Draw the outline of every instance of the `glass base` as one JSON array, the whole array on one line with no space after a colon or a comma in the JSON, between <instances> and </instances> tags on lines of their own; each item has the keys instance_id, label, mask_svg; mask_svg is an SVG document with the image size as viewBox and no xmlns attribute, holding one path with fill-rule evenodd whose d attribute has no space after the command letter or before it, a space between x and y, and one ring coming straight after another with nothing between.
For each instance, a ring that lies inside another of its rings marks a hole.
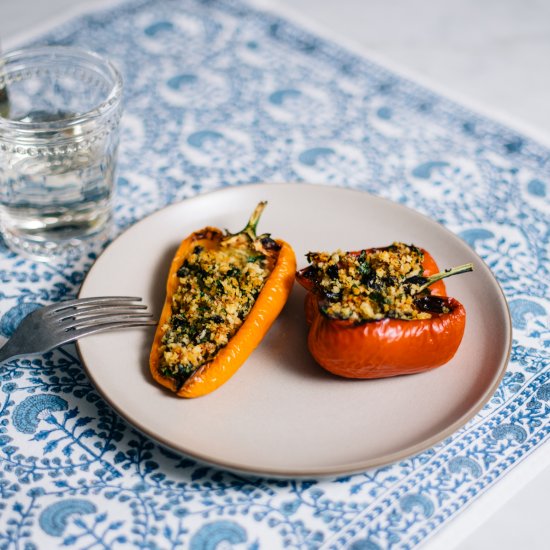
<instances>
[{"instance_id":1,"label":"glass base","mask_svg":"<svg viewBox=\"0 0 550 550\"><path fill-rule=\"evenodd\" d=\"M113 224L110 221L92 231L80 236L67 239L48 239L48 237L31 235L5 227L1 228L2 235L7 246L10 250L30 260L43 262L56 261L71 261L79 259L83 253L89 252L95 249L101 249L112 236Z\"/></svg>"}]
</instances>

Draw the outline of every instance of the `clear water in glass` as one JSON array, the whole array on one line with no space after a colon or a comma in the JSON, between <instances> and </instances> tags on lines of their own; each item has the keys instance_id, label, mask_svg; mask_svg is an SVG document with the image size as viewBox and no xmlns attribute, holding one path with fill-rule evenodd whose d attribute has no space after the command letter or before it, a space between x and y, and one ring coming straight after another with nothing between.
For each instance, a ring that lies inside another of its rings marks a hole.
<instances>
[{"instance_id":1,"label":"clear water in glass","mask_svg":"<svg viewBox=\"0 0 550 550\"><path fill-rule=\"evenodd\" d=\"M53 47L41 56L34 49L33 66L23 77L13 76L7 82L8 117L0 118L0 228L7 245L17 252L38 259L47 259L81 246L87 239L105 233L110 222L118 141L118 125L121 112L119 87L113 96L111 82L93 64L106 62L89 53ZM121 84L119 76L114 72L114 84ZM9 63L5 63L4 72L9 71Z\"/></svg>"}]
</instances>

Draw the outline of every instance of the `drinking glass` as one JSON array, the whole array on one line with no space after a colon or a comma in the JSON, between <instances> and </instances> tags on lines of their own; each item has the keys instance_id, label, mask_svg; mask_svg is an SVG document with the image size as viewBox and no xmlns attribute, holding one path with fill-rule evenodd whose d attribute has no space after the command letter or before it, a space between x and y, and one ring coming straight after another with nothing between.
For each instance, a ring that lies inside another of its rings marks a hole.
<instances>
[{"instance_id":1,"label":"drinking glass","mask_svg":"<svg viewBox=\"0 0 550 550\"><path fill-rule=\"evenodd\" d=\"M119 125L122 109L122 79L113 64L95 53L68 47L48 46L9 52L0 57L0 230L7 245L16 252L42 261L64 255L107 233L111 217L115 169L119 136Z\"/></svg>"}]
</instances>

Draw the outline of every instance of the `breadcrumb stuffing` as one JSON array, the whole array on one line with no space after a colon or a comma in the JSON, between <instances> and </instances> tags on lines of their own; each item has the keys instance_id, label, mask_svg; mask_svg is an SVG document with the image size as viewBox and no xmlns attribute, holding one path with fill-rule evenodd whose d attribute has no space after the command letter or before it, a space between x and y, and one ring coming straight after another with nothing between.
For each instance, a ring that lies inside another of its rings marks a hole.
<instances>
[{"instance_id":1,"label":"breadcrumb stuffing","mask_svg":"<svg viewBox=\"0 0 550 550\"><path fill-rule=\"evenodd\" d=\"M419 309L415 298L419 293L422 284L414 279L421 280L423 272L423 252L414 246L396 242L389 247L358 252L345 252L338 250L332 253L321 252L309 253L307 258L311 265L308 269L308 277L314 281L317 292L322 296L321 311L330 318L348 320L359 322L380 320L387 317L407 320L420 319L431 319L432 313Z\"/></svg>"},{"instance_id":2,"label":"breadcrumb stuffing","mask_svg":"<svg viewBox=\"0 0 550 550\"><path fill-rule=\"evenodd\" d=\"M273 268L272 261L250 242L243 241L238 243L233 242L230 246L222 246L209 250L197 245L178 271L179 285L172 298L172 314L168 321L162 328L164 334L161 345L161 371L165 376L185 377L210 360L225 346L243 323L254 304Z\"/></svg>"}]
</instances>

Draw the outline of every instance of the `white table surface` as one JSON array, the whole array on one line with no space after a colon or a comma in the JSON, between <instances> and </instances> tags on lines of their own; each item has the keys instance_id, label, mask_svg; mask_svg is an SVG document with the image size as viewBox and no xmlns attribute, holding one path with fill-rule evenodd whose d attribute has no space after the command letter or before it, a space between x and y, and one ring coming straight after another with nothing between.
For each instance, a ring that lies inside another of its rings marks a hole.
<instances>
[{"instance_id":1,"label":"white table surface","mask_svg":"<svg viewBox=\"0 0 550 550\"><path fill-rule=\"evenodd\" d=\"M545 0L416 0L267 0L255 0L260 3L292 10L305 23L325 28L335 36L364 47L395 65L503 115L521 126L528 125L546 142L550 141L550 1ZM422 546L426 550L514 550L518 549L543 550L550 548L550 523L547 516L550 481L550 444L547 443L502 479L491 489ZM47 28L48 21L57 19L84 5L105 5L105 0L0 0L0 43L8 47L16 43L16 37L36 27Z\"/></svg>"}]
</instances>

